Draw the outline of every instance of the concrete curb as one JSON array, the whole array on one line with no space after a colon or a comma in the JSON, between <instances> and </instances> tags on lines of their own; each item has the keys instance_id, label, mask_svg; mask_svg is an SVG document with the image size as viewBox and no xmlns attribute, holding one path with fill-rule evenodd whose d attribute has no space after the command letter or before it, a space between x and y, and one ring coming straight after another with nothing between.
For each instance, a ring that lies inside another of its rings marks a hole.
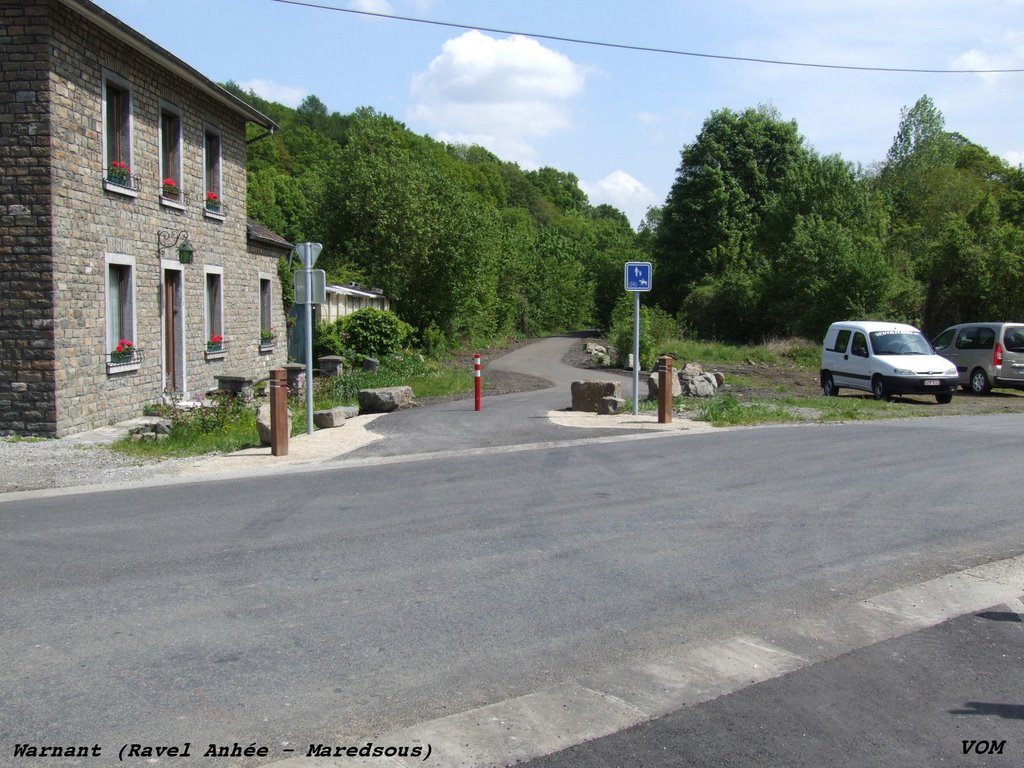
<instances>
[{"instance_id":1,"label":"concrete curb","mask_svg":"<svg viewBox=\"0 0 1024 768\"><path fill-rule=\"evenodd\" d=\"M771 639L743 635L680 648L675 653L563 683L533 693L353 742L357 745L400 745L430 750L429 764L446 768L493 768L542 756L657 718L681 707L698 704L872 644L924 629L955 617L1005 603L1017 614L1024 612L1024 555L974 567L850 604L838 605L823 615L807 617L782 627ZM267 768L321 768L353 764L351 758L295 757L270 764ZM413 768L422 758L389 757L376 764ZM308 744L295 751L308 752Z\"/></svg>"}]
</instances>

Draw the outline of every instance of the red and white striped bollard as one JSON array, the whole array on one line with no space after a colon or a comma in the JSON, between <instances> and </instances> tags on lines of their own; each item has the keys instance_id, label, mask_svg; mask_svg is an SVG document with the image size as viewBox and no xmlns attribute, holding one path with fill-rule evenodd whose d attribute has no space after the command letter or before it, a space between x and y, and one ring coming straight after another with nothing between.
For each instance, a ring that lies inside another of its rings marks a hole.
<instances>
[{"instance_id":1,"label":"red and white striped bollard","mask_svg":"<svg viewBox=\"0 0 1024 768\"><path fill-rule=\"evenodd\" d=\"M481 356L478 352L474 357L475 396L475 411L482 411L482 371Z\"/></svg>"}]
</instances>

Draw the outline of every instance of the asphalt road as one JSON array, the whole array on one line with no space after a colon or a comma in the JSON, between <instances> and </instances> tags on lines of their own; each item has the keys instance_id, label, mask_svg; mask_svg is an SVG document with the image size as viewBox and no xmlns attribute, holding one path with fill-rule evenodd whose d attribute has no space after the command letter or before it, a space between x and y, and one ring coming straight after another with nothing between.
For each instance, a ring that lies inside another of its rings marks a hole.
<instances>
[{"instance_id":1,"label":"asphalt road","mask_svg":"<svg viewBox=\"0 0 1024 768\"><path fill-rule=\"evenodd\" d=\"M380 457L570 440L581 438L580 431L554 424L548 418L548 412L568 408L571 404L571 382L593 378L619 382L624 399L632 399L632 379L611 373L586 371L566 365L560 361L575 340L568 337L551 337L534 342L493 361L484 361L484 380L493 368L542 378L552 383L549 389L492 397L485 393L481 412L473 411L473 401L461 400L441 403L394 413L374 424L374 431L385 435L387 439L362 448L346 457ZM623 430L587 429L587 438L621 435ZM646 393L646 385L641 383L640 392Z\"/></svg>"},{"instance_id":2,"label":"asphalt road","mask_svg":"<svg viewBox=\"0 0 1024 768\"><path fill-rule=\"evenodd\" d=\"M636 768L817 768L826 765L838 768L1020 765L1024 756L1024 698L1021 693L1024 652L1024 616L1004 610L988 610L956 618L932 628L858 649L827 663L820 663L724 696L699 706L683 707L659 719L520 765L524 768L608 768L615 765Z\"/></svg>"},{"instance_id":3,"label":"asphalt road","mask_svg":"<svg viewBox=\"0 0 1024 768\"><path fill-rule=\"evenodd\" d=\"M262 765L304 753L310 743L351 744L415 734L417 725L609 675L651 660L676 659L744 637L797 650L801 671L762 684L780 684L840 655L877 645L841 620L860 601L1024 552L1024 526L1015 482L1023 417L995 416L646 436L583 445L551 443L524 451L497 443L452 458L338 467L302 474L0 502L0 668L5 670L0 687L0 765L108 765L90 758L19 762L13 744L99 745L110 758L125 744L192 746L192 756L169 764L213 765L199 756L211 743L268 746L268 757L224 759L218 765ZM843 630L830 633L796 637L794 625L823 617ZM850 721L850 738L871 739L870 721ZM440 753L435 765L473 764ZM591 765L644 764L602 757ZM713 732L719 722L710 713L699 727ZM993 699L1009 705L1012 686ZM781 706L769 697L763 711ZM143 757L124 764L154 764Z\"/></svg>"}]
</instances>

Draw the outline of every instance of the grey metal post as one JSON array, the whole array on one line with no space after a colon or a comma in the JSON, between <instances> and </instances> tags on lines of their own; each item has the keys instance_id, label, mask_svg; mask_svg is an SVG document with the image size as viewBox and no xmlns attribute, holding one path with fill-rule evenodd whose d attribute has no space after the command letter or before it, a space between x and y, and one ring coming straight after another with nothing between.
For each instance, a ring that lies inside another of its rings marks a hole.
<instances>
[{"instance_id":1,"label":"grey metal post","mask_svg":"<svg viewBox=\"0 0 1024 768\"><path fill-rule=\"evenodd\" d=\"M310 435L314 433L313 361L312 282L312 264L307 260L304 271L306 297L305 312L305 339L306 349L305 353L306 371L307 434Z\"/></svg>"},{"instance_id":2,"label":"grey metal post","mask_svg":"<svg viewBox=\"0 0 1024 768\"><path fill-rule=\"evenodd\" d=\"M633 356L633 415L638 415L639 411L639 397L638 393L639 387L640 325L641 321L640 308L640 296L639 292L634 291L634 333Z\"/></svg>"}]
</instances>

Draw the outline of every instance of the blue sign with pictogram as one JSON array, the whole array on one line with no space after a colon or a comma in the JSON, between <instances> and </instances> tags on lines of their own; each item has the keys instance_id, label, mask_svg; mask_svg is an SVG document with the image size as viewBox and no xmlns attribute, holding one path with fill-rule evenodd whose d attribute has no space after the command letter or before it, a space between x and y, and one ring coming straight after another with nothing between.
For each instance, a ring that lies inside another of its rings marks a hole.
<instances>
[{"instance_id":1,"label":"blue sign with pictogram","mask_svg":"<svg viewBox=\"0 0 1024 768\"><path fill-rule=\"evenodd\" d=\"M648 262L628 262L625 266L625 290L629 292L637 292L650 291L652 284L652 264Z\"/></svg>"}]
</instances>

